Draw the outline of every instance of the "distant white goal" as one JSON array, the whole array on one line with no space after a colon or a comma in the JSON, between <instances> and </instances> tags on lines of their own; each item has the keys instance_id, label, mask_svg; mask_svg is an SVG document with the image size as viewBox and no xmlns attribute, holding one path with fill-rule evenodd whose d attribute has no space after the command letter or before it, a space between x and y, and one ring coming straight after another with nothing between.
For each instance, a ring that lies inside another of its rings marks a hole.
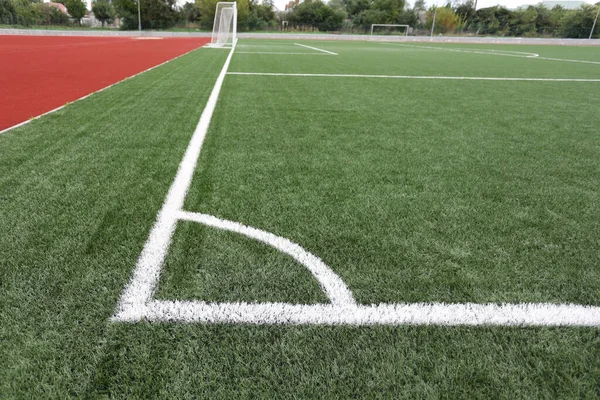
<instances>
[{"instance_id":1,"label":"distant white goal","mask_svg":"<svg viewBox=\"0 0 600 400\"><path fill-rule=\"evenodd\" d=\"M237 40L237 11L236 2L217 2L211 41L208 47L223 48L230 48L234 46Z\"/></svg>"},{"instance_id":2,"label":"distant white goal","mask_svg":"<svg viewBox=\"0 0 600 400\"><path fill-rule=\"evenodd\" d=\"M383 34L388 35L396 32L405 36L409 36L408 35L410 28L410 25L397 24L371 24L371 35L378 34L376 35Z\"/></svg>"}]
</instances>

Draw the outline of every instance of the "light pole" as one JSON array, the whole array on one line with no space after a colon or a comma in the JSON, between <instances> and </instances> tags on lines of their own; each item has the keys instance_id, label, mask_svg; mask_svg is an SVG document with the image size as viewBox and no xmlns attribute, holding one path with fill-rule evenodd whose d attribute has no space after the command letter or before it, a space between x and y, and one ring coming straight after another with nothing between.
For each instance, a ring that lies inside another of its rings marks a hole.
<instances>
[{"instance_id":1,"label":"light pole","mask_svg":"<svg viewBox=\"0 0 600 400\"><path fill-rule=\"evenodd\" d=\"M140 4L141 0L139 0L137 1L138 9L138 29L141 36L142 27L141 26L141 17Z\"/></svg>"},{"instance_id":2,"label":"light pole","mask_svg":"<svg viewBox=\"0 0 600 400\"><path fill-rule=\"evenodd\" d=\"M433 37L435 25L437 12L437 6L434 11L434 15L431 31L431 37Z\"/></svg>"},{"instance_id":3,"label":"light pole","mask_svg":"<svg viewBox=\"0 0 600 400\"><path fill-rule=\"evenodd\" d=\"M589 39L592 39L593 34L598 18L598 17L600 13L600 3L598 6L598 10L593 24L592 28L590 32Z\"/></svg>"}]
</instances>

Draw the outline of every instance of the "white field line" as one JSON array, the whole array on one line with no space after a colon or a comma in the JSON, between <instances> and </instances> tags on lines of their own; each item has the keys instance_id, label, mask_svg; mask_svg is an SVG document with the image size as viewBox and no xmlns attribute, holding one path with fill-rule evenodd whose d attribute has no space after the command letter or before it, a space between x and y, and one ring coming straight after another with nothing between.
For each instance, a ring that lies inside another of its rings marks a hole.
<instances>
[{"instance_id":1,"label":"white field line","mask_svg":"<svg viewBox=\"0 0 600 400\"><path fill-rule=\"evenodd\" d=\"M357 325L400 325L404 324L423 325L444 325L449 326L464 325L477 326L482 325L519 326L600 326L600 308L569 304L524 303L518 304L468 304L426 303L361 305L343 307L328 304L306 305L282 303L209 303L198 301L158 301L154 300L147 305L145 318L151 321L192 323L196 322L213 323L262 324ZM121 318L122 322L135 322L139 319L134 315Z\"/></svg>"},{"instance_id":2,"label":"white field line","mask_svg":"<svg viewBox=\"0 0 600 400\"><path fill-rule=\"evenodd\" d=\"M299 55L320 56L330 56L330 54L322 53L297 52L281 52L259 51L236 51L236 54L259 54L280 55Z\"/></svg>"},{"instance_id":3,"label":"white field line","mask_svg":"<svg viewBox=\"0 0 600 400\"><path fill-rule=\"evenodd\" d=\"M594 61L579 60L565 59L556 58L542 57L537 58L541 60L560 61L567 62L580 63L593 64L600 65L600 62Z\"/></svg>"},{"instance_id":4,"label":"white field line","mask_svg":"<svg viewBox=\"0 0 600 400\"><path fill-rule=\"evenodd\" d=\"M416 324L421 325L502 325L559 326L600 326L600 307L566 304L523 303L519 304L456 304L432 303L357 305L342 279L318 258L291 241L264 231L204 214L182 211L183 205L224 79L236 46L231 51L219 75L160 212L134 269L132 278L125 288L112 320L123 322L153 321L257 324L380 325ZM178 220L186 220L238 233L263 242L291 256L297 261L308 268L331 300L331 304L306 305L282 303L209 303L198 301L159 301L152 298Z\"/></svg>"},{"instance_id":5,"label":"white field line","mask_svg":"<svg viewBox=\"0 0 600 400\"><path fill-rule=\"evenodd\" d=\"M340 277L333 272L321 259L310 253L297 244L289 240L261 230L243 225L239 223L220 219L206 214L195 213L180 211L177 216L181 220L194 221L209 226L238 233L259 241L271 246L284 253L289 255L299 263L303 265L310 271L320 284L324 292L334 306L353 306L356 304L352 294Z\"/></svg>"},{"instance_id":6,"label":"white field line","mask_svg":"<svg viewBox=\"0 0 600 400\"><path fill-rule=\"evenodd\" d=\"M332 55L338 55L338 53L333 52L326 50L310 46L297 43L294 43L295 45L322 52Z\"/></svg>"},{"instance_id":7,"label":"white field line","mask_svg":"<svg viewBox=\"0 0 600 400\"><path fill-rule=\"evenodd\" d=\"M487 50L475 49L471 50L465 49L448 48L431 46L415 45L393 43L393 45L408 47L413 48L429 49L468 53L481 54L495 55L512 57L531 58L542 60L558 61L567 62L580 63L600 65L599 61L576 60L546 57L542 57L536 53L521 52L504 50ZM380 43L383 44L388 44L392 45L392 43Z\"/></svg>"},{"instance_id":8,"label":"white field line","mask_svg":"<svg viewBox=\"0 0 600 400\"><path fill-rule=\"evenodd\" d=\"M145 314L145 310L152 297L159 279L161 268L177 223L177 212L182 208L197 162L218 98L229 65L235 49L234 44L217 79L183 158L179 166L178 171L152 229L138 260L131 280L124 290L114 319L119 320L125 318L125 316L135 314L141 317Z\"/></svg>"},{"instance_id":9,"label":"white field line","mask_svg":"<svg viewBox=\"0 0 600 400\"><path fill-rule=\"evenodd\" d=\"M535 53L504 50L462 49L430 46L422 45L411 45L407 44L393 43L394 45L412 48L427 49L448 51L455 52L459 52L476 54L493 55L512 57L529 58L535 58L539 57L539 54ZM380 44L393 44L384 42Z\"/></svg>"},{"instance_id":10,"label":"white field line","mask_svg":"<svg viewBox=\"0 0 600 400\"><path fill-rule=\"evenodd\" d=\"M75 102L85 99L95 94L99 93L123 82L145 73L161 66L186 55L198 49L197 48L189 51L174 58L168 60L162 63L156 65L145 70L125 78L119 81L79 98L69 102L66 104L31 118L30 119L17 124L0 131L0 135L1 134L16 128L27 124L32 121L40 118L44 116L55 112L64 108L68 105Z\"/></svg>"},{"instance_id":11,"label":"white field line","mask_svg":"<svg viewBox=\"0 0 600 400\"><path fill-rule=\"evenodd\" d=\"M600 79L566 78L527 78L517 77L513 78L509 77L479 77L457 76L421 76L399 75L374 75L352 74L338 74L284 73L254 72L228 72L228 75L272 76L307 77L329 77L352 78L368 78L391 79L420 79L424 80L428 79L433 80L462 80L485 81L521 81L544 82L600 82Z\"/></svg>"}]
</instances>

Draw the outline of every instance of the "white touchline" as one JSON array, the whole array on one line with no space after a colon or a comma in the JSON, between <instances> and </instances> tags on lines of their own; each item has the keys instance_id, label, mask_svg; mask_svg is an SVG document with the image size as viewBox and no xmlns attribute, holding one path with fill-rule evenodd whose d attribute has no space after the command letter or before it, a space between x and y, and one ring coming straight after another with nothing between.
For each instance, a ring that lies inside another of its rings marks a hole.
<instances>
[{"instance_id":1,"label":"white touchline","mask_svg":"<svg viewBox=\"0 0 600 400\"><path fill-rule=\"evenodd\" d=\"M331 74L309 73L281 73L259 72L228 72L229 75L273 76L306 77L329 77L352 78L368 78L395 79L450 80L463 80L486 81L521 81L544 82L600 82L600 79L568 78L538 78L508 77L497 77L453 76L421 76L399 75L374 75L352 74Z\"/></svg>"},{"instance_id":2,"label":"white touchline","mask_svg":"<svg viewBox=\"0 0 600 400\"><path fill-rule=\"evenodd\" d=\"M215 323L264 324L357 325L443 325L450 326L463 325L478 326L483 325L516 326L584 326L595 327L600 326L600 308L568 304L525 303L517 304L481 304L467 303L459 304L437 303L412 303L342 306L325 304L309 305L282 303L211 303L199 301L154 301L149 302L144 318L150 321L194 323L192 322ZM139 320L136 315L126 315L118 321L127 322L135 322Z\"/></svg>"},{"instance_id":3,"label":"white touchline","mask_svg":"<svg viewBox=\"0 0 600 400\"><path fill-rule=\"evenodd\" d=\"M218 77L179 167L175 178L172 184L147 241L138 260L131 280L124 290L115 318L118 320L134 314L141 318L145 315L145 310L151 299L159 279L160 271L170 243L177 221L177 212L182 208L197 162L218 98L223 81L235 49L235 42Z\"/></svg>"},{"instance_id":4,"label":"white touchline","mask_svg":"<svg viewBox=\"0 0 600 400\"><path fill-rule=\"evenodd\" d=\"M295 45L311 49L322 52L332 55L338 55L338 53L333 52L326 50L310 46L297 43L294 43Z\"/></svg>"},{"instance_id":5,"label":"white touchline","mask_svg":"<svg viewBox=\"0 0 600 400\"><path fill-rule=\"evenodd\" d=\"M66 107L66 105L85 99L95 94L99 93L116 85L152 70L170 62L186 55L198 49L192 49L192 50L173 58L149 68L145 70L125 78L119 81L79 98L69 102L66 104L46 112L22 122L12 126L0 131L0 135L1 134L16 128L27 124L32 121L40 118L46 115L53 113Z\"/></svg>"},{"instance_id":6,"label":"white touchline","mask_svg":"<svg viewBox=\"0 0 600 400\"><path fill-rule=\"evenodd\" d=\"M525 303L517 304L480 304L412 303L360 305L355 302L351 292L340 277L319 258L287 239L243 224L200 213L188 212L182 209L219 94L235 48L235 43L218 77L165 200L138 260L129 283L125 287L112 321L119 322L157 321L172 322L237 323L251 324L386 325L412 324L419 325L508 325L553 326L600 326L600 307L570 304ZM310 271L330 300L330 304L309 305L282 303L210 303L202 301L184 301L154 300L153 295L159 281L161 269L177 224L179 220L189 221L241 234L269 245L289 255Z\"/></svg>"}]
</instances>

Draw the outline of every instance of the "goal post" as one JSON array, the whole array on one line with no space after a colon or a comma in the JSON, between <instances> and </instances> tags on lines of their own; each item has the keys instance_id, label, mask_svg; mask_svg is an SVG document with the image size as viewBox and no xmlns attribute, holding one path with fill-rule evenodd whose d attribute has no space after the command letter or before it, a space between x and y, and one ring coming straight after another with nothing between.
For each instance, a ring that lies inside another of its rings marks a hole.
<instances>
[{"instance_id":1,"label":"goal post","mask_svg":"<svg viewBox=\"0 0 600 400\"><path fill-rule=\"evenodd\" d=\"M399 24L372 24L370 34L374 36L374 29L380 27L386 28L388 29L386 30L391 32L392 28L404 28L404 36L408 36L409 30L410 30L410 26L409 25Z\"/></svg>"},{"instance_id":2,"label":"goal post","mask_svg":"<svg viewBox=\"0 0 600 400\"><path fill-rule=\"evenodd\" d=\"M237 9L236 2L218 2L216 5L215 15L211 40L209 47L220 48L230 48L234 46L237 40Z\"/></svg>"}]
</instances>

